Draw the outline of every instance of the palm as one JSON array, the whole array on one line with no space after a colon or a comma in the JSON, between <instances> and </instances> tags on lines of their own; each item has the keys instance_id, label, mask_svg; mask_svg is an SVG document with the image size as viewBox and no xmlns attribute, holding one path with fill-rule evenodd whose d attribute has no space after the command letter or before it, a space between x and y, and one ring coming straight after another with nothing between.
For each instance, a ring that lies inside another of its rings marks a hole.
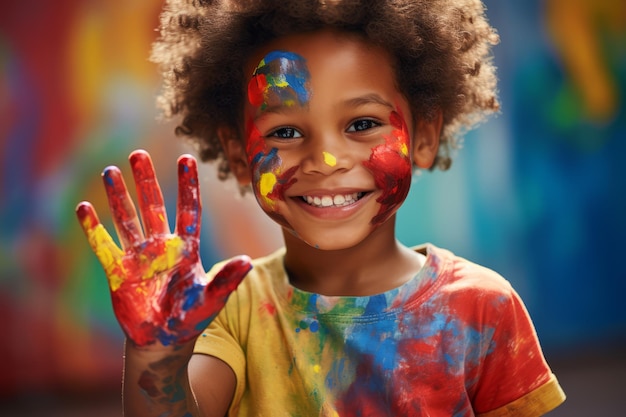
<instances>
[{"instance_id":1,"label":"palm","mask_svg":"<svg viewBox=\"0 0 626 417\"><path fill-rule=\"evenodd\" d=\"M227 264L211 282L207 281L199 256L200 204L196 162L191 156L184 156L179 159L179 188L176 233L170 233L161 192L157 182L149 155L141 150L131 154L131 162L138 195L143 224L142 228L118 167L105 168L103 176L114 221L122 248L118 247L99 221L93 207L88 203L78 204L77 213L92 248L102 264L109 281L114 312L128 338L138 346L144 346L158 341L164 345L183 343L195 338L222 308L228 297L250 269L249 257L239 257Z\"/></svg>"}]
</instances>

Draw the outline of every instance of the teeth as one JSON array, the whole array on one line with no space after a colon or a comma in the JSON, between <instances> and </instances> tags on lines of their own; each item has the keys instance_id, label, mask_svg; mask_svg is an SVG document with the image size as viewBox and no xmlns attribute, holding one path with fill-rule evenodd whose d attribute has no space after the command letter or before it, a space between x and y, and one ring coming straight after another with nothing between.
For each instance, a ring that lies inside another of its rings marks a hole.
<instances>
[{"instance_id":1,"label":"teeth","mask_svg":"<svg viewBox=\"0 0 626 417\"><path fill-rule=\"evenodd\" d=\"M334 206L339 207L348 205L353 203L357 201L362 197L363 193L354 193L350 194L345 194L319 196L303 196L302 198L309 204L313 206L320 207L329 207Z\"/></svg>"}]
</instances>

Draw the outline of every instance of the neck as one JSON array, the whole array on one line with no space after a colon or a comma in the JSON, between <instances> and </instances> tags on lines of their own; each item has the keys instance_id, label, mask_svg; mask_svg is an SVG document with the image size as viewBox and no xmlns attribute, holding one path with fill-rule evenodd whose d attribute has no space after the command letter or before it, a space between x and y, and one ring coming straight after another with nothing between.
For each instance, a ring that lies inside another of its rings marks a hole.
<instances>
[{"instance_id":1,"label":"neck","mask_svg":"<svg viewBox=\"0 0 626 417\"><path fill-rule=\"evenodd\" d=\"M400 286L412 278L422 265L422 257L399 243L395 238L395 228L393 219L390 220L372 232L370 236L356 246L340 250L322 250L311 247L285 230L284 235L286 248L285 265L291 284L302 290L330 296L362 296L378 294Z\"/></svg>"}]
</instances>

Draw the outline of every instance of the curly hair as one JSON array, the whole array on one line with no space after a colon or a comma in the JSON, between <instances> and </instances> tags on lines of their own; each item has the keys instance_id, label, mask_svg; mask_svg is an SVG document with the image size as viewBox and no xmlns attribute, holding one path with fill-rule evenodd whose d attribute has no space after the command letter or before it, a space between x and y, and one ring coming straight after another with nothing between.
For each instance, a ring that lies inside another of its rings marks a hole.
<instances>
[{"instance_id":1,"label":"curly hair","mask_svg":"<svg viewBox=\"0 0 626 417\"><path fill-rule=\"evenodd\" d=\"M487 114L498 111L495 68L492 61L491 46L499 43L498 35L485 18L485 8L480 0L198 0L168 0L161 15L160 35L153 45L152 60L161 67L164 85L157 102L166 118L181 116L175 134L191 139L203 161L219 160L219 179L226 179L230 172L217 133L219 127L226 127L242 137L242 115L245 81L244 66L249 57L257 48L278 37L329 27L360 34L368 41L388 51L392 57L398 88L405 96L414 115L431 119L439 109L444 114L439 153L432 166L445 170L451 165L450 149L456 147L462 134L484 119Z\"/></svg>"}]
</instances>

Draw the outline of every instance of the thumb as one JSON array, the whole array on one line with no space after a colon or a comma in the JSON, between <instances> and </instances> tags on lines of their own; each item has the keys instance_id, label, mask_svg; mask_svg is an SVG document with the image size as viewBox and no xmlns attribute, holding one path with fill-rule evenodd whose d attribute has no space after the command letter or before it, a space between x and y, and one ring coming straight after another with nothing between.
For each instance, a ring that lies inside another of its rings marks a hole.
<instances>
[{"instance_id":1,"label":"thumb","mask_svg":"<svg viewBox=\"0 0 626 417\"><path fill-rule=\"evenodd\" d=\"M251 259L245 255L241 255L232 259L224 265L214 278L207 286L206 290L210 297L216 300L221 299L225 302L229 296L238 286L252 268Z\"/></svg>"}]
</instances>

